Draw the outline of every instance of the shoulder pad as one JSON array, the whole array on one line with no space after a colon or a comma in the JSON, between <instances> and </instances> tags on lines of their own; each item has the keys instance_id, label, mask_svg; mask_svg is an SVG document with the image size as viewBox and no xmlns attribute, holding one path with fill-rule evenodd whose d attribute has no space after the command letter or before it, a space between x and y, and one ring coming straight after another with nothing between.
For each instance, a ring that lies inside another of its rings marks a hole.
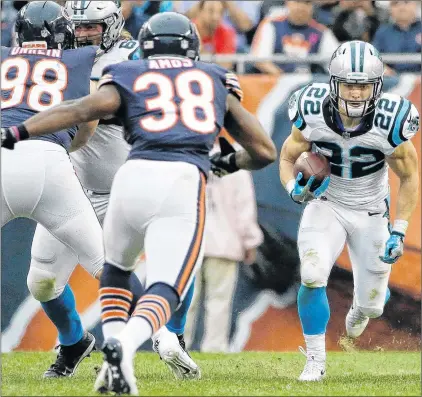
<instances>
[{"instance_id":1,"label":"shoulder pad","mask_svg":"<svg viewBox=\"0 0 422 397\"><path fill-rule=\"evenodd\" d=\"M419 114L415 106L407 99L394 94L383 94L377 104L374 117L374 128L377 128L387 139L390 146L394 148L405 142L413 137L419 129Z\"/></svg>"}]
</instances>

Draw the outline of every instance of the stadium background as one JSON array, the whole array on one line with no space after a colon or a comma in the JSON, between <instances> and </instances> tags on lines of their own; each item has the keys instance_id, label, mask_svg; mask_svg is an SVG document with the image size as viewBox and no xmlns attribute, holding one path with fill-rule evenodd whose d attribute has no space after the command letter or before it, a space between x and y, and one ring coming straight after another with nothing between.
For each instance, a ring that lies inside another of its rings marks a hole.
<instances>
[{"instance_id":1,"label":"stadium background","mask_svg":"<svg viewBox=\"0 0 422 397\"><path fill-rule=\"evenodd\" d=\"M253 266L239 265L239 275L232 310L231 350L295 351L303 341L295 302L298 285L298 260L295 245L297 228L301 213L301 207L293 204L279 182L277 162L264 170L253 173L258 207L258 218L266 239L259 249L257 260ZM56 343L57 333L37 302L29 294L26 284L26 277L30 260L30 248L35 225L31 220L17 219L5 226L2 232L1 310L2 352L17 350L52 350ZM360 347L370 349L420 350L421 329L421 209L419 204L408 229L405 254L394 267L390 281L392 296L381 319L372 320L359 342ZM287 115L287 99L292 92L312 80L326 83L327 75L289 74L279 78L262 75L239 76L245 96L245 106L257 115L267 132L272 135L278 150L289 133L291 124ZM352 277L346 252L343 252L334 268L327 292L331 302L331 319L327 333L327 350L339 350L338 339L344 332L344 319L352 299ZM84 325L95 332L100 344L102 339L99 324L99 306L97 302L97 283L79 265L70 280ZM398 77L386 77L384 90L404 96L411 100L421 113L421 78L413 74L403 74ZM392 214L394 214L397 179L392 176ZM420 132L413 141L421 159ZM203 329L201 325L195 338L199 340ZM150 349L150 343L146 343L143 348Z\"/></svg>"}]
</instances>

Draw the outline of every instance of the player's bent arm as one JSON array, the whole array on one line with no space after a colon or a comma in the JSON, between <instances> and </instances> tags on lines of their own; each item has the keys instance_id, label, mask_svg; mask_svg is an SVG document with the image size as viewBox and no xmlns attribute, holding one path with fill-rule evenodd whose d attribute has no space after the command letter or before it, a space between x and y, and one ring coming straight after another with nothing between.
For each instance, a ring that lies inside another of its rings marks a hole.
<instances>
[{"instance_id":1,"label":"player's bent arm","mask_svg":"<svg viewBox=\"0 0 422 397\"><path fill-rule=\"evenodd\" d=\"M67 128L80 124L101 119L109 115L114 115L121 105L121 99L118 91L112 84L107 84L100 87L100 89L94 93L75 101L66 101L48 110L41 112L25 121L23 125L30 136L37 136L49 134Z\"/></svg>"},{"instance_id":2,"label":"player's bent arm","mask_svg":"<svg viewBox=\"0 0 422 397\"><path fill-rule=\"evenodd\" d=\"M232 136L245 150L236 151L236 166L242 169L253 170L260 169L272 163L276 160L277 154L275 146L271 139L266 133L255 116L254 116L244 108L236 97L229 93L227 100L228 111L225 120L225 127Z\"/></svg>"},{"instance_id":3,"label":"player's bent arm","mask_svg":"<svg viewBox=\"0 0 422 397\"><path fill-rule=\"evenodd\" d=\"M410 140L397 147L393 153L386 159L393 172L399 177L400 183L398 194L394 229L396 229L396 221L405 221L404 227L407 228L407 223L410 219L413 212L417 206L419 190L419 178L417 153L413 144ZM404 235L406 230L402 231Z\"/></svg>"},{"instance_id":4,"label":"player's bent arm","mask_svg":"<svg viewBox=\"0 0 422 397\"><path fill-rule=\"evenodd\" d=\"M69 152L73 152L79 149L85 145L93 135L95 132L98 125L99 120L95 120L95 121L80 124L78 127L79 128L72 141L69 150Z\"/></svg>"},{"instance_id":5,"label":"player's bent arm","mask_svg":"<svg viewBox=\"0 0 422 397\"><path fill-rule=\"evenodd\" d=\"M84 146L89 140L95 132L99 122L99 120L98 120L78 125L78 130L73 139L69 148L69 152L75 151ZM90 92L91 94L96 92L98 83L92 80L90 82Z\"/></svg>"},{"instance_id":6,"label":"player's bent arm","mask_svg":"<svg viewBox=\"0 0 422 397\"><path fill-rule=\"evenodd\" d=\"M295 180L293 169L295 163L299 156L304 152L311 150L311 143L305 139L300 131L297 127L293 125L292 128L291 133L284 143L281 149L280 155L279 166L279 173L281 182L283 186L287 189L287 184L291 181Z\"/></svg>"}]
</instances>

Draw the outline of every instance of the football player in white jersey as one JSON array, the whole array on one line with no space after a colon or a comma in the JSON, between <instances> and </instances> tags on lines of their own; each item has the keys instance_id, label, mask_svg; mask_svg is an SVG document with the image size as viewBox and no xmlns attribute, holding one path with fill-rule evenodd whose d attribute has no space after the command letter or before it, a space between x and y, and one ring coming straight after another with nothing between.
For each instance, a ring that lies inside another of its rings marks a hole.
<instances>
[{"instance_id":1,"label":"football player in white jersey","mask_svg":"<svg viewBox=\"0 0 422 397\"><path fill-rule=\"evenodd\" d=\"M94 65L90 80L98 81L105 66L129 60L140 59L139 42L131 38L129 33L123 31L124 21L120 7L113 1L67 1L64 7L75 23L75 34L78 47L89 45L99 45L104 52ZM129 146L123 138L123 128L117 119L111 118L106 120L101 120L95 133L85 146L70 154L75 170L102 226L109 200L111 187L114 176L119 168L125 162L129 152ZM193 292L193 285L182 306L167 326L157 332L153 337L153 348L179 379L196 379L200 377L200 369L185 350L183 335L184 322ZM60 264L60 268L73 269L78 262L74 252L59 241L42 226L38 224L34 237L32 248L31 270L28 279L28 284L36 282L42 286L40 276L32 277L35 269L43 268L43 263L49 262L49 268L57 268L54 264ZM69 374L64 365L63 351L60 351L56 361L45 373L43 377L63 377ZM143 292L136 276L132 274L131 279L133 292L137 295ZM87 269L96 279L100 277L101 271L97 269Z\"/></svg>"},{"instance_id":2,"label":"football player in white jersey","mask_svg":"<svg viewBox=\"0 0 422 397\"><path fill-rule=\"evenodd\" d=\"M361 335L371 318L379 317L389 296L388 281L392 266L403 253L405 235L409 220L417 204L419 182L417 153L410 140L419 129L419 113L411 101L394 94L382 93L384 66L377 50L370 44L360 41L352 41L342 44L334 53L329 66L330 84L310 84L293 94L289 103L289 116L293 123L291 134L283 145L280 157L280 180L293 200L298 203L306 202L298 233L298 245L300 260L301 287L298 293L298 311L305 339L307 361L299 381L320 381L325 375L325 334L330 312L326 289L330 272L345 243L348 247L354 278L354 299L346 318L346 329L348 336L355 338ZM313 147L331 162L331 174L319 186L315 185L313 176L306 182L300 172L294 179L293 165L302 152L310 151ZM400 179L394 223L390 227L388 170L389 166Z\"/></svg>"}]
</instances>

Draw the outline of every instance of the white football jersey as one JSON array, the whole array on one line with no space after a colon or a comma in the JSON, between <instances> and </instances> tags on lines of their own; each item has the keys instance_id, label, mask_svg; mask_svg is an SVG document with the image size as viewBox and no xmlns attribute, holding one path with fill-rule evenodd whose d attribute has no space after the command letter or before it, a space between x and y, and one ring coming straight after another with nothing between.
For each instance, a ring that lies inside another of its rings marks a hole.
<instances>
[{"instance_id":1,"label":"white football jersey","mask_svg":"<svg viewBox=\"0 0 422 397\"><path fill-rule=\"evenodd\" d=\"M336 118L339 117L330 104L330 85L323 83L312 83L294 93L291 97L289 103L289 118L301 132L305 139L313 143L313 148L327 158L331 165L331 175L330 184L324 195L328 200L357 209L369 209L388 197L389 192L387 156L392 154L397 146L413 137L419 128L419 115L417 109L410 101L396 94L383 93L377 103L375 111L363 118L362 123L356 131L346 132L340 128Z\"/></svg>"},{"instance_id":2,"label":"white football jersey","mask_svg":"<svg viewBox=\"0 0 422 397\"><path fill-rule=\"evenodd\" d=\"M84 147L70 154L71 159L83 187L94 192L105 193L110 192L113 179L117 171L126 160L129 152L130 147L123 138L123 127L116 124L117 120L113 118L106 120L101 120L94 135ZM97 81L100 79L103 70L106 66L118 63L132 59L139 59L139 43L135 40L121 40L109 51L103 54L94 65L91 76L92 80Z\"/></svg>"}]
</instances>

